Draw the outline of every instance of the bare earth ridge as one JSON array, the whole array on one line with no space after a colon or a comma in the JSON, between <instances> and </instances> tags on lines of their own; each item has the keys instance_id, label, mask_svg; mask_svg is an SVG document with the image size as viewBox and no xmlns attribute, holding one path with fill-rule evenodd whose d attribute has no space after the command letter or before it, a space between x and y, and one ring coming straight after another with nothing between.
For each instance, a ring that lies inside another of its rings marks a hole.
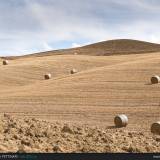
<instances>
[{"instance_id":1,"label":"bare earth ridge","mask_svg":"<svg viewBox=\"0 0 160 160\"><path fill-rule=\"evenodd\" d=\"M160 148L160 137L156 135L153 135L149 133L145 133L141 131L130 131L125 129L105 128L100 127L96 126L92 127L88 125L83 125L59 123L50 123L45 121L41 121L34 118L30 119L26 118L22 118L20 119L6 115L5 117L1 117L1 126L4 130L0 129L4 134L1 133L0 136L1 141L0 144L0 152L8 152L31 153L31 152L38 153L43 153L47 152L56 153L72 153L70 152L78 153L85 152L90 153L99 152L97 153L105 152L103 153L114 152L112 153L121 152L130 152L130 153L134 152L138 153L139 152L159 152Z\"/></svg>"}]
</instances>

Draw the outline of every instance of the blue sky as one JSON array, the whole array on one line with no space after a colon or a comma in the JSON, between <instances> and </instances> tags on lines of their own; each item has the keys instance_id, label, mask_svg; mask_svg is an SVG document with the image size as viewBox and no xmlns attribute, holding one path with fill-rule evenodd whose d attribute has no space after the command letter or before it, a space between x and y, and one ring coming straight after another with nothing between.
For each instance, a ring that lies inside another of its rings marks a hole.
<instances>
[{"instance_id":1,"label":"blue sky","mask_svg":"<svg viewBox=\"0 0 160 160\"><path fill-rule=\"evenodd\" d=\"M125 38L130 39L134 39L160 43L160 0L0 0L0 56L11 55L21 55L36 52L80 46L104 40Z\"/></svg>"}]
</instances>

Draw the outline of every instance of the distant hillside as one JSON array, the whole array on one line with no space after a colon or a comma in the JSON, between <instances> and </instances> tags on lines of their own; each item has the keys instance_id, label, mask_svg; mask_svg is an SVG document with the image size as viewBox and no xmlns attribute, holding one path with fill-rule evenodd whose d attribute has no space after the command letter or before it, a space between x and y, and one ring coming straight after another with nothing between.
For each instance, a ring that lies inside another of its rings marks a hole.
<instances>
[{"instance_id":1,"label":"distant hillside","mask_svg":"<svg viewBox=\"0 0 160 160\"><path fill-rule=\"evenodd\" d=\"M132 40L125 39L122 39L118 40L113 40L101 42L97 43L82 47L80 50L80 53L86 54L101 55L106 55L121 54L138 53L151 52L155 52L160 51L160 44L151 43L142 41Z\"/></svg>"},{"instance_id":2,"label":"distant hillside","mask_svg":"<svg viewBox=\"0 0 160 160\"><path fill-rule=\"evenodd\" d=\"M155 52L159 52L160 50L160 44L151 43L142 41L125 39L120 39L116 40L111 40L97 43L88 45L86 46L76 48L57 50L44 52L31 54L23 56L24 57L36 56L37 57L53 55L53 54L57 55L68 54L74 54L76 51L78 54L89 55L106 56L110 55L123 54L144 53ZM6 57L11 59L14 58L19 58L17 57Z\"/></svg>"}]
</instances>

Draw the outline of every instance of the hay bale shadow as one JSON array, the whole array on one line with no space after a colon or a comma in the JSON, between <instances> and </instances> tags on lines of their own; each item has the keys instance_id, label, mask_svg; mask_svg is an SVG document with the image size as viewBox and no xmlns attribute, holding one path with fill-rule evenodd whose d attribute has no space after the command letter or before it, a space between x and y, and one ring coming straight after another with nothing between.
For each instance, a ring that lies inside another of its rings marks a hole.
<instances>
[{"instance_id":1,"label":"hay bale shadow","mask_svg":"<svg viewBox=\"0 0 160 160\"><path fill-rule=\"evenodd\" d=\"M144 84L146 85L153 85L153 84L149 82L149 83Z\"/></svg>"},{"instance_id":2,"label":"hay bale shadow","mask_svg":"<svg viewBox=\"0 0 160 160\"><path fill-rule=\"evenodd\" d=\"M115 129L122 128L126 128L124 127L113 126L109 126L105 128L110 129Z\"/></svg>"}]
</instances>

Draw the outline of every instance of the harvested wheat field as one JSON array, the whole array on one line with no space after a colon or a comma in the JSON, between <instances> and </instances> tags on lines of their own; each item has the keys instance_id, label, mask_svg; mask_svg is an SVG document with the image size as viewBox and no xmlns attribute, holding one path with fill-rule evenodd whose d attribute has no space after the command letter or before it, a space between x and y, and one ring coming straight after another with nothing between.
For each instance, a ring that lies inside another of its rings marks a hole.
<instances>
[{"instance_id":1,"label":"harvested wheat field","mask_svg":"<svg viewBox=\"0 0 160 160\"><path fill-rule=\"evenodd\" d=\"M152 134L150 130L152 123L160 121L160 84L151 84L150 79L153 75L160 75L160 52L142 52L135 49L135 54L100 56L84 54L77 54L76 56L72 54L52 55L44 54L38 57L38 54L22 57L10 57L10 63L6 66L0 65L0 91L1 133L0 151L5 152L160 152L160 135ZM123 128L114 128L114 117L119 114L125 114L128 118L128 125ZM49 73L53 75L52 79L44 80L44 73ZM70 74L70 70L75 68L79 71L75 74ZM73 48L73 53L76 51Z\"/></svg>"}]
</instances>

